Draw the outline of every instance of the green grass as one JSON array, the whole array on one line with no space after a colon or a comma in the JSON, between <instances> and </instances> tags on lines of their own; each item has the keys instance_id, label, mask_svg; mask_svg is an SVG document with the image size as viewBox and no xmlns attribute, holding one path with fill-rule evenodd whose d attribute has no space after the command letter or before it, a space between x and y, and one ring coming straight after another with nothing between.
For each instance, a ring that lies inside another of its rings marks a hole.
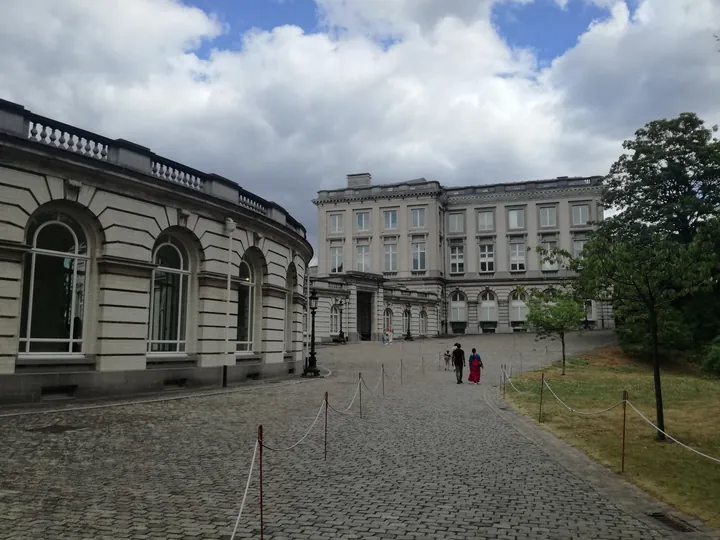
<instances>
[{"instance_id":1,"label":"green grass","mask_svg":"<svg viewBox=\"0 0 720 540\"><path fill-rule=\"evenodd\" d=\"M720 465L695 454L676 444L656 442L654 430L628 407L627 414L625 477L648 492L684 512L698 517L714 527L720 527ZM651 420L655 422L655 399L651 366L631 362L615 348L605 348L567 362L567 376L562 377L559 364L549 366L543 370L547 381L560 398L576 410L591 411L603 409L622 400L623 389L628 391L630 401ZM664 370L662 376L666 431L685 444L713 457L720 458L720 381L697 373L695 367L675 367ZM620 473L623 411L621 406L603 415L583 416L568 411L545 389L543 396L543 426L612 470ZM506 398L521 412L538 421L540 393L540 371L514 377L513 382L525 395L517 394L508 384Z\"/></svg>"}]
</instances>

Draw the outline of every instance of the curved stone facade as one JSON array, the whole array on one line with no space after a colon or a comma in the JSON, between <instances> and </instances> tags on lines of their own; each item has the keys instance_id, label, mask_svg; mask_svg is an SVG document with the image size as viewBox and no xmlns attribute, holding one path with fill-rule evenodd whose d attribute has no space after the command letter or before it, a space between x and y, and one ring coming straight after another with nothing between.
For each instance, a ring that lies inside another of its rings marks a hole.
<instances>
[{"instance_id":1,"label":"curved stone facade","mask_svg":"<svg viewBox=\"0 0 720 540\"><path fill-rule=\"evenodd\" d=\"M230 180L183 166L124 140L113 140L36 115L18 105L0 100L0 350L0 400L20 401L61 393L77 396L152 390L171 385L219 385L257 377L278 376L301 371L305 271L313 253L304 228L281 207L248 192Z\"/></svg>"}]
</instances>

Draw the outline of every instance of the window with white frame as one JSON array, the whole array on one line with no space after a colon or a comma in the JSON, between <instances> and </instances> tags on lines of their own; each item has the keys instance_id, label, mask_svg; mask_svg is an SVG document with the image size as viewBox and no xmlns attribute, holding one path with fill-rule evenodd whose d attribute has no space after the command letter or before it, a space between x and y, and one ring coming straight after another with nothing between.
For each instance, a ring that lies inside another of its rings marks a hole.
<instances>
[{"instance_id":1,"label":"window with white frame","mask_svg":"<svg viewBox=\"0 0 720 540\"><path fill-rule=\"evenodd\" d=\"M419 329L419 333L422 337L423 336L427 335L427 314L424 310L422 311L421 311L419 320L420 324Z\"/></svg>"},{"instance_id":2,"label":"window with white frame","mask_svg":"<svg viewBox=\"0 0 720 540\"><path fill-rule=\"evenodd\" d=\"M249 352L253 351L254 318L255 298L257 287L255 280L255 273L251 264L248 260L243 259L240 264L239 276L240 280L240 284L238 292L238 301L237 324L236 347L236 352Z\"/></svg>"},{"instance_id":3,"label":"window with white frame","mask_svg":"<svg viewBox=\"0 0 720 540\"><path fill-rule=\"evenodd\" d=\"M477 227L478 231L494 231L494 215L493 211L481 211L477 213L478 219L477 218L478 225Z\"/></svg>"},{"instance_id":4,"label":"window with white frame","mask_svg":"<svg viewBox=\"0 0 720 540\"><path fill-rule=\"evenodd\" d=\"M513 291L510 296L510 304L509 308L510 320L512 322L522 322L526 320L527 312L526 295L522 294L517 291Z\"/></svg>"},{"instance_id":5,"label":"window with white frame","mask_svg":"<svg viewBox=\"0 0 720 540\"><path fill-rule=\"evenodd\" d=\"M508 228L512 230L525 229L525 211L524 207L519 209L512 209L508 210Z\"/></svg>"},{"instance_id":6,"label":"window with white frame","mask_svg":"<svg viewBox=\"0 0 720 540\"><path fill-rule=\"evenodd\" d=\"M384 332L388 332L392 330L393 324L393 312L391 308L386 308L384 312L384 316L383 320L384 324L383 329L384 327Z\"/></svg>"},{"instance_id":7,"label":"window with white frame","mask_svg":"<svg viewBox=\"0 0 720 540\"><path fill-rule=\"evenodd\" d=\"M85 292L89 274L89 252L86 234L77 222L63 213L49 212L34 217L28 231L28 243L32 244L31 250L25 257L23 293L19 353L83 353L83 345L86 297Z\"/></svg>"},{"instance_id":8,"label":"window with white frame","mask_svg":"<svg viewBox=\"0 0 720 540\"><path fill-rule=\"evenodd\" d=\"M449 216L449 233L464 233L464 213L450 213Z\"/></svg>"},{"instance_id":9,"label":"window with white frame","mask_svg":"<svg viewBox=\"0 0 720 540\"><path fill-rule=\"evenodd\" d=\"M426 208L412 208L411 211L411 224L413 228L424 228L426 225L425 217L426 218Z\"/></svg>"},{"instance_id":10,"label":"window with white frame","mask_svg":"<svg viewBox=\"0 0 720 540\"><path fill-rule=\"evenodd\" d=\"M422 271L426 269L426 255L425 242L412 242L412 271Z\"/></svg>"},{"instance_id":11,"label":"window with white frame","mask_svg":"<svg viewBox=\"0 0 720 540\"><path fill-rule=\"evenodd\" d=\"M397 210L386 210L383 212L384 222L384 230L392 230L397 229Z\"/></svg>"},{"instance_id":12,"label":"window with white frame","mask_svg":"<svg viewBox=\"0 0 720 540\"><path fill-rule=\"evenodd\" d=\"M573 258L577 259L582 257L582 253L587 242L587 239L574 239L573 242L573 250L572 252Z\"/></svg>"},{"instance_id":13,"label":"window with white frame","mask_svg":"<svg viewBox=\"0 0 720 540\"><path fill-rule=\"evenodd\" d=\"M547 206L545 207L539 207L540 228L553 228L557 227L557 206Z\"/></svg>"},{"instance_id":14,"label":"window with white frame","mask_svg":"<svg viewBox=\"0 0 720 540\"><path fill-rule=\"evenodd\" d=\"M398 268L398 259L397 244L384 244L384 272L397 272Z\"/></svg>"},{"instance_id":15,"label":"window with white frame","mask_svg":"<svg viewBox=\"0 0 720 540\"><path fill-rule=\"evenodd\" d=\"M546 239L542 241L542 246L545 252L542 256L541 254L542 259L541 264L541 270L546 271L556 271L559 267L558 262L556 258L557 256L554 252L557 248L558 244L556 240L552 239ZM549 256L552 260L546 260Z\"/></svg>"},{"instance_id":16,"label":"window with white frame","mask_svg":"<svg viewBox=\"0 0 720 540\"><path fill-rule=\"evenodd\" d=\"M340 312L338 306L333 305L330 311L330 334L339 334L340 322Z\"/></svg>"},{"instance_id":17,"label":"window with white frame","mask_svg":"<svg viewBox=\"0 0 720 540\"><path fill-rule=\"evenodd\" d=\"M479 273L492 273L495 271L494 260L494 244L481 244L478 246L479 254Z\"/></svg>"},{"instance_id":18,"label":"window with white frame","mask_svg":"<svg viewBox=\"0 0 720 540\"><path fill-rule=\"evenodd\" d=\"M496 295L490 291L483 291L480 296L480 322L490 322L498 320L497 305Z\"/></svg>"},{"instance_id":19,"label":"window with white frame","mask_svg":"<svg viewBox=\"0 0 720 540\"><path fill-rule=\"evenodd\" d=\"M369 245L357 245L356 248L356 267L357 271L364 272L370 272L370 249Z\"/></svg>"},{"instance_id":20,"label":"window with white frame","mask_svg":"<svg viewBox=\"0 0 720 540\"><path fill-rule=\"evenodd\" d=\"M510 244L510 272L520 272L526 270L526 253L525 242L521 240L513 240Z\"/></svg>"},{"instance_id":21,"label":"window with white frame","mask_svg":"<svg viewBox=\"0 0 720 540\"><path fill-rule=\"evenodd\" d=\"M164 233L158 238L153 254L153 261L156 266L152 273L152 282L149 318L148 353L186 353L186 341L190 270L187 252L182 244L173 236Z\"/></svg>"},{"instance_id":22,"label":"window with white frame","mask_svg":"<svg viewBox=\"0 0 720 540\"><path fill-rule=\"evenodd\" d=\"M450 320L453 322L462 322L467 321L467 303L465 295L461 292L457 291L451 295L450 309L451 307Z\"/></svg>"},{"instance_id":23,"label":"window with white frame","mask_svg":"<svg viewBox=\"0 0 720 540\"><path fill-rule=\"evenodd\" d=\"M343 248L339 246L335 247L330 247L330 273L343 273Z\"/></svg>"},{"instance_id":24,"label":"window with white frame","mask_svg":"<svg viewBox=\"0 0 720 540\"><path fill-rule=\"evenodd\" d=\"M357 232L365 232L370 231L370 212L358 212L356 215L356 228Z\"/></svg>"},{"instance_id":25,"label":"window with white frame","mask_svg":"<svg viewBox=\"0 0 720 540\"><path fill-rule=\"evenodd\" d=\"M450 246L450 273L464 273L464 246Z\"/></svg>"},{"instance_id":26,"label":"window with white frame","mask_svg":"<svg viewBox=\"0 0 720 540\"><path fill-rule=\"evenodd\" d=\"M589 220L589 205L587 204L572 205L572 226L583 226L588 224Z\"/></svg>"},{"instance_id":27,"label":"window with white frame","mask_svg":"<svg viewBox=\"0 0 720 540\"><path fill-rule=\"evenodd\" d=\"M332 214L329 216L330 222L330 232L334 234L343 233L344 231L344 214Z\"/></svg>"}]
</instances>

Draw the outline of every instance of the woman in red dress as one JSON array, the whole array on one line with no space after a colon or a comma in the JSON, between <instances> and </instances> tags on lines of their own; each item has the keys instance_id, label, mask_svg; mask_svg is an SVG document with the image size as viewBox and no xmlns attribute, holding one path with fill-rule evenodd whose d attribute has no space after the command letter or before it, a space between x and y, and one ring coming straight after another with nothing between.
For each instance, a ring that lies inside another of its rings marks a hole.
<instances>
[{"instance_id":1,"label":"woman in red dress","mask_svg":"<svg viewBox=\"0 0 720 540\"><path fill-rule=\"evenodd\" d=\"M481 375L481 368L484 367L480 355L477 353L475 348L473 348L472 353L469 358L469 376L468 381L472 383L479 384Z\"/></svg>"}]
</instances>

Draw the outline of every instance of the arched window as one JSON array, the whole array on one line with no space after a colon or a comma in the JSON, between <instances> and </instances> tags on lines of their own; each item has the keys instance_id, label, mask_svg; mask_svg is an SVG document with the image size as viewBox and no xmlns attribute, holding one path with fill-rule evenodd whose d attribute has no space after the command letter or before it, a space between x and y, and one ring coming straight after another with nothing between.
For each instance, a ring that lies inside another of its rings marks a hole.
<instances>
[{"instance_id":1,"label":"arched window","mask_svg":"<svg viewBox=\"0 0 720 540\"><path fill-rule=\"evenodd\" d=\"M178 353L186 352L187 319L190 275L189 260L185 247L173 235L163 234L158 238L153 254L153 261L156 267L153 271L149 320L149 328L148 351L153 353L157 352Z\"/></svg>"},{"instance_id":2,"label":"arched window","mask_svg":"<svg viewBox=\"0 0 720 540\"><path fill-rule=\"evenodd\" d=\"M384 327L383 325L384 332L388 332L392 329L393 323L393 313L392 309L388 308L384 311Z\"/></svg>"},{"instance_id":3,"label":"arched window","mask_svg":"<svg viewBox=\"0 0 720 540\"><path fill-rule=\"evenodd\" d=\"M525 321L527 313L526 295L518 292L519 291L513 291L510 296L510 321L515 322L521 322Z\"/></svg>"},{"instance_id":4,"label":"arched window","mask_svg":"<svg viewBox=\"0 0 720 540\"><path fill-rule=\"evenodd\" d=\"M420 314L420 320L419 318L420 324L419 333L422 337L423 336L427 335L427 313L423 310Z\"/></svg>"},{"instance_id":5,"label":"arched window","mask_svg":"<svg viewBox=\"0 0 720 540\"><path fill-rule=\"evenodd\" d=\"M28 231L28 241L32 247L25 259L20 339L20 353L81 353L83 348L86 281L88 277L89 255L86 235L81 227L72 219L63 213L53 212L40 215L31 222Z\"/></svg>"},{"instance_id":6,"label":"arched window","mask_svg":"<svg viewBox=\"0 0 720 540\"><path fill-rule=\"evenodd\" d=\"M403 313L403 330L405 334L409 333L410 329L411 317L411 313L409 309L406 309Z\"/></svg>"},{"instance_id":7,"label":"arched window","mask_svg":"<svg viewBox=\"0 0 720 540\"><path fill-rule=\"evenodd\" d=\"M490 291L483 291L480 296L480 322L488 322L497 321L498 316L497 313L497 303L495 294Z\"/></svg>"},{"instance_id":8,"label":"arched window","mask_svg":"<svg viewBox=\"0 0 720 540\"><path fill-rule=\"evenodd\" d=\"M240 264L239 271L240 284L238 292L238 302L237 325L236 348L236 352L251 352L253 349L253 338L255 299L256 291L255 274L252 267L247 260L243 259Z\"/></svg>"},{"instance_id":9,"label":"arched window","mask_svg":"<svg viewBox=\"0 0 720 540\"><path fill-rule=\"evenodd\" d=\"M285 319L285 352L292 352L294 347L294 320L295 316L294 311L294 294L297 283L297 276L294 264L291 263L288 268L286 276L286 284Z\"/></svg>"},{"instance_id":10,"label":"arched window","mask_svg":"<svg viewBox=\"0 0 720 540\"><path fill-rule=\"evenodd\" d=\"M338 306L333 305L330 311L330 334L339 334L340 322L340 312Z\"/></svg>"},{"instance_id":11,"label":"arched window","mask_svg":"<svg viewBox=\"0 0 720 540\"><path fill-rule=\"evenodd\" d=\"M451 299L451 316L450 318L451 322L462 322L467 321L467 308L466 297L461 291L457 291L452 294Z\"/></svg>"}]
</instances>

